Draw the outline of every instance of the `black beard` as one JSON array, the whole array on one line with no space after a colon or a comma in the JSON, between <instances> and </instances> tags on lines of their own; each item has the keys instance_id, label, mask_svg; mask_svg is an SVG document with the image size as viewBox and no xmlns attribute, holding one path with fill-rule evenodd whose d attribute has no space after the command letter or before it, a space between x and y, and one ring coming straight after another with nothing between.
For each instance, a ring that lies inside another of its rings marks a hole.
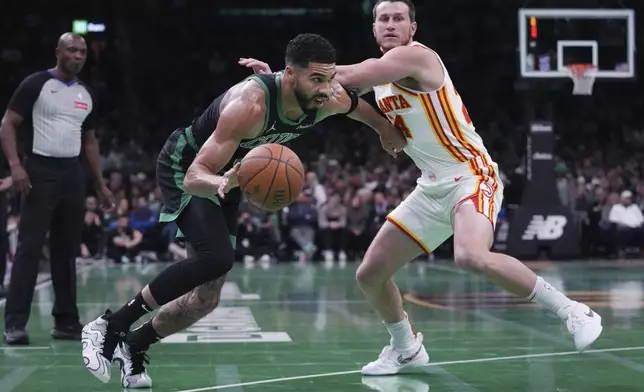
<instances>
[{"instance_id":1,"label":"black beard","mask_svg":"<svg viewBox=\"0 0 644 392\"><path fill-rule=\"evenodd\" d=\"M298 103L298 104L303 112L308 115L312 114L318 109L312 109L308 107L312 102L310 99L300 92L299 92L297 88L294 89L294 94Z\"/></svg>"}]
</instances>

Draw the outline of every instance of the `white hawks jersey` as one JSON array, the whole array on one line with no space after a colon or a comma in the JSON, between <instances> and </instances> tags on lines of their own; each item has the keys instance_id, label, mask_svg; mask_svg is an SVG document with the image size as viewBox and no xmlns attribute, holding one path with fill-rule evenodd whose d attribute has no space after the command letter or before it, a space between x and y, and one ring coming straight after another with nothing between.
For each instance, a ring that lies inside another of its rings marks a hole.
<instances>
[{"instance_id":1,"label":"white hawks jersey","mask_svg":"<svg viewBox=\"0 0 644 392\"><path fill-rule=\"evenodd\" d=\"M407 145L404 150L422 172L440 175L441 169L468 162L472 174L482 174L492 168L493 163L480 137L476 132L475 128L442 60L438 57L444 71L444 81L440 88L431 92L416 91L402 86L395 82L373 88L379 108L389 119L403 131L407 139ZM411 42L411 46L419 46L432 50L417 42Z\"/></svg>"}]
</instances>

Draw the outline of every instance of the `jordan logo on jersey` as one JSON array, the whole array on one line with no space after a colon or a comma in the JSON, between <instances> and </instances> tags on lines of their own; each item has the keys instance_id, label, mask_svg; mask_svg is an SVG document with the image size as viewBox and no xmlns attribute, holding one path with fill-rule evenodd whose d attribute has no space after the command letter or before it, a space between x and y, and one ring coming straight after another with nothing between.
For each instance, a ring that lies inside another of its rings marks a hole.
<instances>
[{"instance_id":1,"label":"jordan logo on jersey","mask_svg":"<svg viewBox=\"0 0 644 392\"><path fill-rule=\"evenodd\" d=\"M378 105L381 111L385 114L389 113L395 110L400 110L407 109L412 107L411 105L403 95L394 95L390 96L384 97L378 101Z\"/></svg>"},{"instance_id":2,"label":"jordan logo on jersey","mask_svg":"<svg viewBox=\"0 0 644 392\"><path fill-rule=\"evenodd\" d=\"M267 135L259 137L255 139L246 141L241 143L240 147L248 149L252 149L258 146L265 144L269 144L273 143L278 144L282 144L287 142L300 136L300 133L277 133L275 134Z\"/></svg>"}]
</instances>

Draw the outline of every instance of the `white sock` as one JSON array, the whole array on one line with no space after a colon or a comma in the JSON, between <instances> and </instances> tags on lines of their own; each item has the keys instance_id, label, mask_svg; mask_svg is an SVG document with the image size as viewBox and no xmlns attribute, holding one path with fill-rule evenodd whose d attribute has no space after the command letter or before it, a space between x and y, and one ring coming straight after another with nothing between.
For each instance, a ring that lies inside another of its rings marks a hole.
<instances>
[{"instance_id":1,"label":"white sock","mask_svg":"<svg viewBox=\"0 0 644 392\"><path fill-rule=\"evenodd\" d=\"M404 319L395 323L384 323L392 338L393 348L402 353L405 353L416 348L416 337L414 333L410 322L406 313Z\"/></svg>"},{"instance_id":2,"label":"white sock","mask_svg":"<svg viewBox=\"0 0 644 392\"><path fill-rule=\"evenodd\" d=\"M537 304L557 314L561 319L565 319L576 302L571 300L562 293L550 285L542 278L538 275L536 284L531 294L526 299Z\"/></svg>"}]
</instances>

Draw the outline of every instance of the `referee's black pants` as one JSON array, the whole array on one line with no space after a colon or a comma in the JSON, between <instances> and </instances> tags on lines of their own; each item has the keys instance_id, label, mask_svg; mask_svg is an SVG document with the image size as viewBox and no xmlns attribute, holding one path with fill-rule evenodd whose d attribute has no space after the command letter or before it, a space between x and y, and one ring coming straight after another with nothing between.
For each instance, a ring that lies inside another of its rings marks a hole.
<instances>
[{"instance_id":1,"label":"referee's black pants","mask_svg":"<svg viewBox=\"0 0 644 392\"><path fill-rule=\"evenodd\" d=\"M6 192L0 192L0 286L4 286L4 282L6 273L7 259L7 254L9 251L9 244L7 228L8 220L8 198Z\"/></svg>"},{"instance_id":2,"label":"referee's black pants","mask_svg":"<svg viewBox=\"0 0 644 392\"><path fill-rule=\"evenodd\" d=\"M51 276L55 297L52 313L56 325L66 326L79 323L79 316L76 304L76 258L79 253L83 225L85 186L84 172L78 158L53 158L31 155L26 161L24 166L29 176L32 188L29 194L23 199L19 224L18 243L11 275L5 311L5 328L24 329L28 321L43 249L47 233L49 232L50 264Z\"/></svg>"}]
</instances>

